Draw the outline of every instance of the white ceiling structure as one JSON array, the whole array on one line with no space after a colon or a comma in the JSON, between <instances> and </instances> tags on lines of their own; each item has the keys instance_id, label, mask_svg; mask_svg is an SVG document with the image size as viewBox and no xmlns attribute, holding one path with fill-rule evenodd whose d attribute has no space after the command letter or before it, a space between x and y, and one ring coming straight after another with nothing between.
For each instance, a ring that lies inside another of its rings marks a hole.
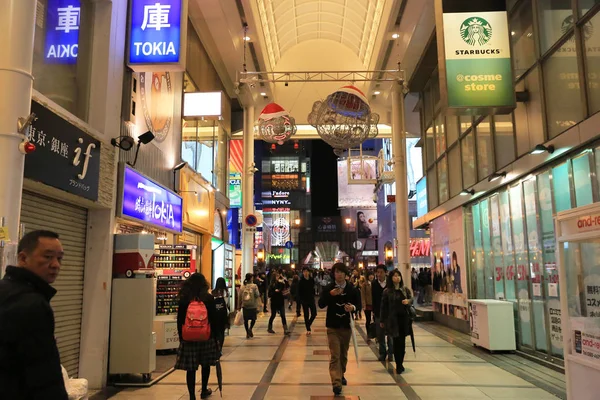
<instances>
[{"instance_id":1,"label":"white ceiling structure","mask_svg":"<svg viewBox=\"0 0 600 400\"><path fill-rule=\"evenodd\" d=\"M433 0L190 0L190 16L231 97L236 97L235 84L244 60L244 44L248 71L357 71L393 69L401 62L409 77L418 65L418 60L434 31ZM323 99L338 88L354 82L333 82L329 83L303 83L252 85L249 96L240 99L242 104L254 103L257 118L264 104L274 101L292 113L298 124L304 124L314 101ZM389 84L376 87L374 83L356 83L357 87L367 94L373 109L380 114L382 123L390 124ZM244 23L247 24L249 42L244 43ZM395 32L399 35L395 40L391 37ZM375 90L382 92L375 97Z\"/></svg>"}]
</instances>

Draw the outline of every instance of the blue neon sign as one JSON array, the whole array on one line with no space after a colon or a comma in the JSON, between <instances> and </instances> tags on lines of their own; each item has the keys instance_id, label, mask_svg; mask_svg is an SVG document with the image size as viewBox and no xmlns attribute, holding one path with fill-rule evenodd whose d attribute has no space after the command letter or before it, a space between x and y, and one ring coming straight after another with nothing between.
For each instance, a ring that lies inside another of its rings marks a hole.
<instances>
[{"instance_id":1,"label":"blue neon sign","mask_svg":"<svg viewBox=\"0 0 600 400\"><path fill-rule=\"evenodd\" d=\"M182 15L182 0L131 0L131 19L129 45L129 64L137 64L177 63L180 59L180 50Z\"/></svg>"},{"instance_id":2,"label":"blue neon sign","mask_svg":"<svg viewBox=\"0 0 600 400\"><path fill-rule=\"evenodd\" d=\"M121 212L123 216L131 218L168 230L178 232L182 232L182 211L183 205L181 197L167 189L155 183L130 167L125 165L123 180L123 184L122 205Z\"/></svg>"},{"instance_id":3,"label":"blue neon sign","mask_svg":"<svg viewBox=\"0 0 600 400\"><path fill-rule=\"evenodd\" d=\"M74 64L77 62L81 9L79 0L48 0L47 5L45 43L45 50L44 56L46 63L55 64Z\"/></svg>"},{"instance_id":4,"label":"blue neon sign","mask_svg":"<svg viewBox=\"0 0 600 400\"><path fill-rule=\"evenodd\" d=\"M417 217L420 217L428 213L428 208L427 185L426 177L422 177L416 184L417 208Z\"/></svg>"}]
</instances>

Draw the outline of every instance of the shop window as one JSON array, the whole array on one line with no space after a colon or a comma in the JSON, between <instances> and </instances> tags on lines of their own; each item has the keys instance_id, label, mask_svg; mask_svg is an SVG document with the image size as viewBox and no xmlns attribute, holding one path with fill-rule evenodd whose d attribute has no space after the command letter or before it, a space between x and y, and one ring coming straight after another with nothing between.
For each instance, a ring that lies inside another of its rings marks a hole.
<instances>
[{"instance_id":1,"label":"shop window","mask_svg":"<svg viewBox=\"0 0 600 400\"><path fill-rule=\"evenodd\" d=\"M92 12L93 4L87 1L71 0L58 2L50 0L38 0L35 30L33 63L34 89L38 91L65 109L83 120L87 120L91 56L91 41L93 26ZM67 12L62 9L70 7Z\"/></svg>"},{"instance_id":2,"label":"shop window","mask_svg":"<svg viewBox=\"0 0 600 400\"><path fill-rule=\"evenodd\" d=\"M463 184L465 188L472 186L476 183L475 154L474 149L474 136L473 132L471 132L461 140L462 158L462 162Z\"/></svg>"},{"instance_id":3,"label":"shop window","mask_svg":"<svg viewBox=\"0 0 600 400\"><path fill-rule=\"evenodd\" d=\"M569 163L566 162L552 169L552 182L555 211L559 212L571 209L572 208L570 183L569 174Z\"/></svg>"},{"instance_id":4,"label":"shop window","mask_svg":"<svg viewBox=\"0 0 600 400\"><path fill-rule=\"evenodd\" d=\"M495 148L495 152L497 169L500 169L506 166L515 160L515 140L513 118L513 114L508 114L506 115L498 115L494 116L494 126Z\"/></svg>"},{"instance_id":5,"label":"shop window","mask_svg":"<svg viewBox=\"0 0 600 400\"><path fill-rule=\"evenodd\" d=\"M533 16L531 0L526 0L516 9L509 22L512 47L513 50L512 57L515 73L517 79L524 73L534 64L536 59L535 42L533 32Z\"/></svg>"},{"instance_id":6,"label":"shop window","mask_svg":"<svg viewBox=\"0 0 600 400\"><path fill-rule=\"evenodd\" d=\"M426 150L426 157L427 165L428 167L434 164L435 159L434 146L435 148L434 137L434 131L432 126L429 126L426 130L426 144L425 142Z\"/></svg>"},{"instance_id":7,"label":"shop window","mask_svg":"<svg viewBox=\"0 0 600 400\"><path fill-rule=\"evenodd\" d=\"M468 116L460 116L459 119L459 125L460 133L463 134L470 130L472 127L472 121L473 123L472 117Z\"/></svg>"},{"instance_id":8,"label":"shop window","mask_svg":"<svg viewBox=\"0 0 600 400\"><path fill-rule=\"evenodd\" d=\"M572 29L574 23L572 5L572 0L554 0L552 1L541 1L537 2L537 8L540 30L540 44L542 54L549 50L571 27Z\"/></svg>"},{"instance_id":9,"label":"shop window","mask_svg":"<svg viewBox=\"0 0 600 400\"><path fill-rule=\"evenodd\" d=\"M491 196L490 203L490 221L491 243L492 276L495 299L505 299L504 278L505 273L502 247L500 218L499 199L499 195Z\"/></svg>"},{"instance_id":10,"label":"shop window","mask_svg":"<svg viewBox=\"0 0 600 400\"><path fill-rule=\"evenodd\" d=\"M437 175L435 166L427 172L427 184L428 186L427 190L429 198L428 202L429 210L432 210L439 205L438 198Z\"/></svg>"},{"instance_id":11,"label":"shop window","mask_svg":"<svg viewBox=\"0 0 600 400\"><path fill-rule=\"evenodd\" d=\"M494 271L492 257L492 252L490 224L489 200L487 199L480 202L481 224L481 233L483 249L483 270L485 282L485 299L495 299Z\"/></svg>"},{"instance_id":12,"label":"shop window","mask_svg":"<svg viewBox=\"0 0 600 400\"><path fill-rule=\"evenodd\" d=\"M562 45L551 57L544 62L543 71L545 86L546 111L548 132L549 137L553 138L582 120L584 115L581 99L581 94L574 36L571 36L569 40Z\"/></svg>"},{"instance_id":13,"label":"shop window","mask_svg":"<svg viewBox=\"0 0 600 400\"><path fill-rule=\"evenodd\" d=\"M503 191L499 193L499 206L501 226L502 248L503 258L505 299L514 302L516 308L516 294L515 290L516 284L515 262L514 255L514 249L512 237L512 229L510 208L508 191Z\"/></svg>"},{"instance_id":14,"label":"shop window","mask_svg":"<svg viewBox=\"0 0 600 400\"><path fill-rule=\"evenodd\" d=\"M580 15L582 16L586 14L593 6L599 3L600 3L600 0L578 0L578 3L580 11Z\"/></svg>"},{"instance_id":15,"label":"shop window","mask_svg":"<svg viewBox=\"0 0 600 400\"><path fill-rule=\"evenodd\" d=\"M570 317L581 317L592 318L597 321L600 314L600 306L598 306L598 270L600 263L599 255L600 253L600 240L585 240L587 241L569 242L563 243L564 257L564 264L566 269L567 285L568 312Z\"/></svg>"},{"instance_id":16,"label":"shop window","mask_svg":"<svg viewBox=\"0 0 600 400\"><path fill-rule=\"evenodd\" d=\"M546 172L537 176L538 197L539 207L539 214L541 230L541 241L543 258L544 272L546 277L545 286L547 303L546 316L546 320L550 322L549 326L551 351L553 355L561 357L563 356L562 330L560 324L560 314L561 316L559 277L558 271L556 265L556 260L555 249L556 245L550 179L550 172Z\"/></svg>"},{"instance_id":17,"label":"shop window","mask_svg":"<svg viewBox=\"0 0 600 400\"><path fill-rule=\"evenodd\" d=\"M531 286L532 291L531 296L533 300L532 307L533 320L534 324L535 348L541 351L547 351L546 321L545 308L546 298L543 283L545 279L543 267L542 254L539 238L537 217L538 213L536 201L537 195L535 186L536 182L535 179L529 179L523 183L524 200L525 210L525 218L527 230L527 240L529 261L528 266L528 273L530 274Z\"/></svg>"},{"instance_id":18,"label":"shop window","mask_svg":"<svg viewBox=\"0 0 600 400\"><path fill-rule=\"evenodd\" d=\"M446 116L446 126L447 140L448 148L457 141L459 136L459 120L457 116Z\"/></svg>"},{"instance_id":19,"label":"shop window","mask_svg":"<svg viewBox=\"0 0 600 400\"><path fill-rule=\"evenodd\" d=\"M445 132L444 119L443 114L439 113L435 119L436 147L436 159L440 157L444 153L446 149L446 141Z\"/></svg>"},{"instance_id":20,"label":"shop window","mask_svg":"<svg viewBox=\"0 0 600 400\"><path fill-rule=\"evenodd\" d=\"M480 204L477 204L472 207L473 223L473 247L472 254L473 258L472 263L475 270L475 291L477 299L485 299L485 285L484 262L484 253L482 241L482 236L481 213Z\"/></svg>"},{"instance_id":21,"label":"shop window","mask_svg":"<svg viewBox=\"0 0 600 400\"><path fill-rule=\"evenodd\" d=\"M439 199L439 203L441 204L445 202L449 199L448 180L448 171L447 158L443 157L437 164L438 177Z\"/></svg>"},{"instance_id":22,"label":"shop window","mask_svg":"<svg viewBox=\"0 0 600 400\"><path fill-rule=\"evenodd\" d=\"M460 146L454 146L448 153L449 184L449 192L450 198L458 195L461 191L463 189L462 184L461 166L460 151Z\"/></svg>"},{"instance_id":23,"label":"shop window","mask_svg":"<svg viewBox=\"0 0 600 400\"><path fill-rule=\"evenodd\" d=\"M515 260L515 268L514 272L517 280L517 293L518 309L520 333L520 341L521 345L531 347L533 342L532 336L531 315L531 302L529 290L529 278L528 257L525 239L525 226L523 216L523 209L522 190L521 185L516 185L509 190L513 237Z\"/></svg>"},{"instance_id":24,"label":"shop window","mask_svg":"<svg viewBox=\"0 0 600 400\"><path fill-rule=\"evenodd\" d=\"M516 84L516 92L527 92L529 98L527 102L518 102L515 112L515 127L517 142L517 155L521 156L527 153L536 145L545 141L544 136L544 123L542 117L542 96L540 88L539 69L540 68L536 67Z\"/></svg>"},{"instance_id":25,"label":"shop window","mask_svg":"<svg viewBox=\"0 0 600 400\"><path fill-rule=\"evenodd\" d=\"M590 159L591 151L587 151L582 155L572 160L572 170L574 187L576 202L576 206L578 207L593 203L593 196L590 166Z\"/></svg>"},{"instance_id":26,"label":"shop window","mask_svg":"<svg viewBox=\"0 0 600 400\"><path fill-rule=\"evenodd\" d=\"M477 138L477 156L479 176L479 180L486 178L494 171L493 148L491 130L490 117L487 117L479 123L476 128Z\"/></svg>"},{"instance_id":27,"label":"shop window","mask_svg":"<svg viewBox=\"0 0 600 400\"><path fill-rule=\"evenodd\" d=\"M587 75L588 99L590 114L596 113L600 111L600 53L598 43L600 36L600 32L598 32L598 27L600 27L600 13L597 13L593 18L582 27L582 35L585 42L586 66ZM588 1L588 3L593 3L592 1ZM582 1L580 0L580 5Z\"/></svg>"}]
</instances>

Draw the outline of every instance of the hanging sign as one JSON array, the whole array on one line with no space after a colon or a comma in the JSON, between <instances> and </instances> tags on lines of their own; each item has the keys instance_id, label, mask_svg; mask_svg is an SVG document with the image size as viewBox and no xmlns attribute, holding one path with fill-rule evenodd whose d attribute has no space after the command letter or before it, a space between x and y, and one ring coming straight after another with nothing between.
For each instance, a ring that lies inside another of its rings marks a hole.
<instances>
[{"instance_id":1,"label":"hanging sign","mask_svg":"<svg viewBox=\"0 0 600 400\"><path fill-rule=\"evenodd\" d=\"M425 175L416 183L417 211L417 216L420 217L424 216L428 211L427 183Z\"/></svg>"},{"instance_id":2,"label":"hanging sign","mask_svg":"<svg viewBox=\"0 0 600 400\"><path fill-rule=\"evenodd\" d=\"M182 0L132 0L130 11L130 26L128 44L128 66L137 72L152 70L154 66L162 71L180 71L184 69L185 63L184 57L185 53L184 49L185 37L187 33L187 3ZM172 68L168 69L170 64Z\"/></svg>"},{"instance_id":3,"label":"hanging sign","mask_svg":"<svg viewBox=\"0 0 600 400\"><path fill-rule=\"evenodd\" d=\"M483 115L497 113L510 113L516 106L514 89L508 21L505 5L497 9L473 1L471 6L465 7L463 3L457 4L449 0L437 2L436 13L443 23L443 29L437 29L440 73L440 85L442 104L453 114Z\"/></svg>"},{"instance_id":4,"label":"hanging sign","mask_svg":"<svg viewBox=\"0 0 600 400\"><path fill-rule=\"evenodd\" d=\"M47 5L44 56L45 62L49 64L75 64L77 61L81 9L79 0L48 0Z\"/></svg>"},{"instance_id":5,"label":"hanging sign","mask_svg":"<svg viewBox=\"0 0 600 400\"><path fill-rule=\"evenodd\" d=\"M183 203L182 198L173 192L158 184L126 165L122 165L122 183L120 199L119 216L132 219L147 224L176 233L182 233L182 208Z\"/></svg>"}]
</instances>

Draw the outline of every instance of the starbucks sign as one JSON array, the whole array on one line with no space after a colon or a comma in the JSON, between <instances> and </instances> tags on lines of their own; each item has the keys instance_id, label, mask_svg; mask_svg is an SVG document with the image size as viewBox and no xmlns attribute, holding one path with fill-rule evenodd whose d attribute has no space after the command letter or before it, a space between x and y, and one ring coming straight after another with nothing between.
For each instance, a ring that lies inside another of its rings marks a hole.
<instances>
[{"instance_id":1,"label":"starbucks sign","mask_svg":"<svg viewBox=\"0 0 600 400\"><path fill-rule=\"evenodd\" d=\"M442 97L451 113L460 114L471 114L506 113L515 108L515 99L507 15L506 11L495 11L491 12L467 12L443 13L443 40L438 42L443 43L443 58L440 56L440 66L445 65L445 74L441 74L441 81Z\"/></svg>"}]
</instances>

